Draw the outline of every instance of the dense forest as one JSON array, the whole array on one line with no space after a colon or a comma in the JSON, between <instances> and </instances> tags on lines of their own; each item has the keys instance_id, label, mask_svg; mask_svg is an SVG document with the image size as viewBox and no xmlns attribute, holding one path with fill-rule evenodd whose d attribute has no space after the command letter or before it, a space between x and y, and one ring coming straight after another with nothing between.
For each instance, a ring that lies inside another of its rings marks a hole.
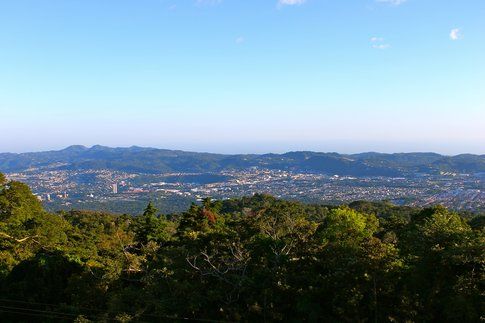
<instances>
[{"instance_id":1,"label":"dense forest","mask_svg":"<svg viewBox=\"0 0 485 323\"><path fill-rule=\"evenodd\" d=\"M423 209L396 206L386 203L355 202L344 206L309 205L281 200L265 195L222 201L205 200L180 214L160 215L151 203L138 217L83 211L48 213L25 184L6 180L0 173L0 322L60 321L75 322L135 321L144 322L179 320L224 321L410 322L478 322L484 319L485 217L476 215L459 215L439 206Z\"/></svg>"}]
</instances>

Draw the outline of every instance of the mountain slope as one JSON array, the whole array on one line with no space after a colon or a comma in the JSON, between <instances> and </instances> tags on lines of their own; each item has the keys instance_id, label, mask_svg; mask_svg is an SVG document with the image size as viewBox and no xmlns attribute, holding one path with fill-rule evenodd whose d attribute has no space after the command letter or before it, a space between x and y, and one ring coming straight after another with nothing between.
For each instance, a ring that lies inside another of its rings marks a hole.
<instances>
[{"instance_id":1,"label":"mountain slope","mask_svg":"<svg viewBox=\"0 0 485 323\"><path fill-rule=\"evenodd\" d=\"M63 169L67 170L86 169L106 169L130 172L147 173L186 172L216 172L226 170L240 170L252 167L336 175L366 176L400 176L404 174L421 173L436 173L442 171L464 173L476 173L485 172L485 155L473 155L467 154L455 156L444 156L433 153L406 153L394 154L366 153L351 155L303 151L281 154L247 155L230 155L188 152L182 151L139 147L117 148L106 147L97 145L90 148L82 146L70 146L63 150L17 154L7 153L0 154L0 172L18 172L33 168L40 169Z\"/></svg>"}]
</instances>

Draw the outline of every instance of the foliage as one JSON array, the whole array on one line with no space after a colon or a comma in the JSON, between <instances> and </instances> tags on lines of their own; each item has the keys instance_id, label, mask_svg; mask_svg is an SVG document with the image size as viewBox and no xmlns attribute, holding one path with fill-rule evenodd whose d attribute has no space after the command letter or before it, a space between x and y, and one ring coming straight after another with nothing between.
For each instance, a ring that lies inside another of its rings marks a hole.
<instances>
[{"instance_id":1,"label":"foliage","mask_svg":"<svg viewBox=\"0 0 485 323\"><path fill-rule=\"evenodd\" d=\"M186 212L168 217L161 215L151 202L138 217L88 211L74 211L52 214L45 211L26 185L7 181L0 175L0 314L1 321L74 321L78 322L195 320L364 322L371 321L468 322L479 321L482 314L485 270L483 218L470 216L468 220L440 206L426 209L397 207L387 203L355 202L348 206L332 207L285 201L263 194L224 201L205 200L199 205L193 204Z\"/></svg>"}]
</instances>

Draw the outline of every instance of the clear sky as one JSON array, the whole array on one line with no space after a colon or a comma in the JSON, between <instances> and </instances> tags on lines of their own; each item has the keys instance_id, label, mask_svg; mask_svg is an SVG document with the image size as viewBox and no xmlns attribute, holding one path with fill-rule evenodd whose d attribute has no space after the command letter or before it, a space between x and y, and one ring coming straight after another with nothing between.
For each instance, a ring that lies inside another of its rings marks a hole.
<instances>
[{"instance_id":1,"label":"clear sky","mask_svg":"<svg viewBox=\"0 0 485 323\"><path fill-rule=\"evenodd\" d=\"M293 150L308 150L348 152L377 151L387 152L434 151L449 154L468 152L485 154L485 0L226 0L0 0L0 151L20 152L62 148L70 144L122 146L134 145L216 152L279 152Z\"/></svg>"}]
</instances>

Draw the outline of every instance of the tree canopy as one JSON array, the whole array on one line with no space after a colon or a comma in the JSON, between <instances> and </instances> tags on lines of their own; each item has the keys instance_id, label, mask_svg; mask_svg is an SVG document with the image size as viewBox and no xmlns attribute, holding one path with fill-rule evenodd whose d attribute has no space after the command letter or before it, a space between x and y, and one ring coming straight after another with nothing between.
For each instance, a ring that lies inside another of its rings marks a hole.
<instances>
[{"instance_id":1,"label":"tree canopy","mask_svg":"<svg viewBox=\"0 0 485 323\"><path fill-rule=\"evenodd\" d=\"M310 205L282 200L263 194L224 201L205 200L200 204L194 204L182 214L162 215L150 202L142 214L136 217L89 211L65 211L54 214L46 212L27 186L21 183L9 181L0 173L0 321L74 321L79 322L197 320L232 321L413 322L479 322L485 310L483 299L485 274L483 217L465 218L440 206L424 209L394 206L387 203L362 202L339 206Z\"/></svg>"}]
</instances>

